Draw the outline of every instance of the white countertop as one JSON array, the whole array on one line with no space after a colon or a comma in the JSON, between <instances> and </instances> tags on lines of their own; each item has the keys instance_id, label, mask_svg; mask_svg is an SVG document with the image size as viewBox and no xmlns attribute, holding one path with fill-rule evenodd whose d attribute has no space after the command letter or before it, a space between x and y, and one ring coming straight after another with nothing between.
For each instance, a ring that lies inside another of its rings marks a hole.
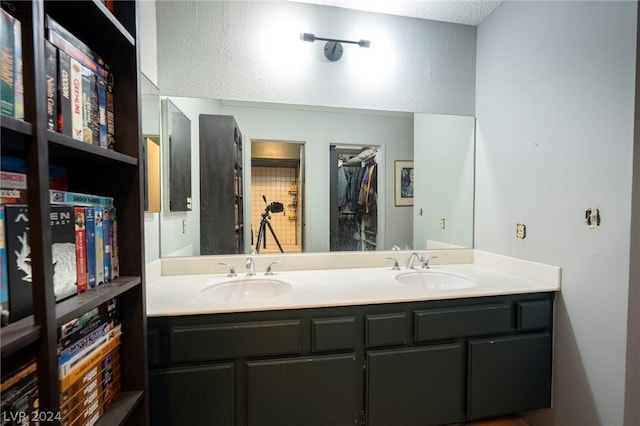
<instances>
[{"instance_id":1,"label":"white countertop","mask_svg":"<svg viewBox=\"0 0 640 426\"><path fill-rule=\"evenodd\" d=\"M389 267L303 270L291 270L279 271L278 266L274 266L274 275L266 277L261 270L252 279L272 279L287 282L291 287L290 292L258 301L239 300L235 297L227 300L213 300L204 298L198 293L207 287L228 281L246 279L244 271L232 279L223 274L189 274L163 275L147 284L147 316L167 316L308 308L419 301L555 291L560 290L560 268L480 252L474 255L474 263L435 265L431 267L430 272L444 272L461 275L471 279L477 283L476 287L463 289L423 289L400 283L394 279L397 275L408 272L404 267L398 271Z\"/></svg>"}]
</instances>

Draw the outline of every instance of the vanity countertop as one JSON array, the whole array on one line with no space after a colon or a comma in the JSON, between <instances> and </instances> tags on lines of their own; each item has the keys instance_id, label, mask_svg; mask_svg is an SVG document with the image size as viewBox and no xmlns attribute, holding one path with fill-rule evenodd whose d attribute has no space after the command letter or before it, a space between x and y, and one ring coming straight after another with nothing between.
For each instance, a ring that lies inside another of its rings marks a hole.
<instances>
[{"instance_id":1,"label":"vanity countertop","mask_svg":"<svg viewBox=\"0 0 640 426\"><path fill-rule=\"evenodd\" d=\"M278 271L274 266L274 276L265 276L261 270L249 280L277 280L290 284L290 290L283 294L258 300L245 300L240 294L243 290L235 291L227 298L214 299L202 297L199 291L225 282L248 279L243 272L232 278L222 274L190 274L164 275L147 283L147 316L171 316L216 313L258 311L406 302L556 291L560 291L560 268L498 257L478 252L473 263L434 265L429 270L417 269L419 273L442 272L454 275L461 275L476 282L476 287L459 289L437 289L421 288L397 282L395 277L411 271L404 269L392 271L391 267ZM242 281L232 285L243 286ZM535 269L542 270L540 275Z\"/></svg>"}]
</instances>

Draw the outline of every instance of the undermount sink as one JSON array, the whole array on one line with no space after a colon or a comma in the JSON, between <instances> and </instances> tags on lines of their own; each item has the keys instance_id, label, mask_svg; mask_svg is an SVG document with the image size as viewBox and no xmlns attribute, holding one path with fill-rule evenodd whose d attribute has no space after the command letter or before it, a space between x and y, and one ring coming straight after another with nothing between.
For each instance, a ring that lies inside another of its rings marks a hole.
<instances>
[{"instance_id":1,"label":"undermount sink","mask_svg":"<svg viewBox=\"0 0 640 426\"><path fill-rule=\"evenodd\" d=\"M475 287L477 283L469 278L463 276L445 272L427 271L417 271L413 272L408 272L397 275L395 279L400 283L414 287L425 289L447 290L454 289L463 289Z\"/></svg>"},{"instance_id":2,"label":"undermount sink","mask_svg":"<svg viewBox=\"0 0 640 426\"><path fill-rule=\"evenodd\" d=\"M218 302L225 302L223 301L236 302L241 301L245 302L262 301L276 297L286 293L291 290L291 285L285 282L279 280L264 278L248 278L222 282L211 285L205 288L199 292L199 296L207 300Z\"/></svg>"}]
</instances>

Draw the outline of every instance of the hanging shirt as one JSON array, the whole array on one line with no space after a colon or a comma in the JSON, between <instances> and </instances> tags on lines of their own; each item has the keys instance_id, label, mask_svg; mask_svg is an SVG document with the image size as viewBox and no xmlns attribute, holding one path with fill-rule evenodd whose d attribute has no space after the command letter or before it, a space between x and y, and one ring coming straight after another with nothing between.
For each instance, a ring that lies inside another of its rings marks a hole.
<instances>
[{"instance_id":1,"label":"hanging shirt","mask_svg":"<svg viewBox=\"0 0 640 426\"><path fill-rule=\"evenodd\" d=\"M338 207L341 207L345 205L347 201L348 182L345 170L343 166L339 164L338 169Z\"/></svg>"}]
</instances>

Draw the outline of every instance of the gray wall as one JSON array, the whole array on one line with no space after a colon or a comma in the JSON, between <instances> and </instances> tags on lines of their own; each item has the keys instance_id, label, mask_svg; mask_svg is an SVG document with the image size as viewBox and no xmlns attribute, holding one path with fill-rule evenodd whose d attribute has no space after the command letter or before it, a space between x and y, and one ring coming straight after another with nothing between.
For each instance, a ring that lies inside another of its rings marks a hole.
<instances>
[{"instance_id":1,"label":"gray wall","mask_svg":"<svg viewBox=\"0 0 640 426\"><path fill-rule=\"evenodd\" d=\"M473 116L474 110L476 27L282 1L239 1L233 2L211 1L161 1L157 3L159 85L164 95L387 110ZM343 59L334 63L324 59L322 42L309 43L300 41L301 32L311 32L319 36L358 40L364 38L371 40L371 49L360 48L354 45L345 45Z\"/></svg>"},{"instance_id":2,"label":"gray wall","mask_svg":"<svg viewBox=\"0 0 640 426\"><path fill-rule=\"evenodd\" d=\"M625 392L625 360L630 262L630 238L637 6L636 2L505 2L478 27L476 95L477 137L475 234L475 248L563 267L563 281L556 308L554 391L554 408L529 415L535 425L623 425ZM599 230L588 230L583 222L587 207L599 207L603 222ZM516 222L528 225L526 240L515 239Z\"/></svg>"}]
</instances>

